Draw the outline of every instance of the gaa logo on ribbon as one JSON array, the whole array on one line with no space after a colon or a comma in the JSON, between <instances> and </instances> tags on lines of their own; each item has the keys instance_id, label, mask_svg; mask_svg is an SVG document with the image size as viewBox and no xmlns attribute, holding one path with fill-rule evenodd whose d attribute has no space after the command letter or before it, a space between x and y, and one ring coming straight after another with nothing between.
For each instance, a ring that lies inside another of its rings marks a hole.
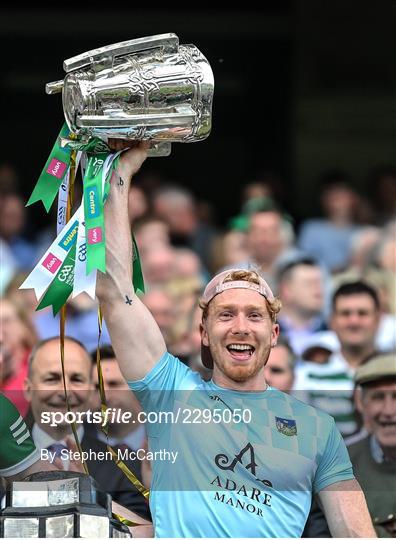
<instances>
[{"instance_id":1,"label":"gaa logo on ribbon","mask_svg":"<svg viewBox=\"0 0 396 540\"><path fill-rule=\"evenodd\" d=\"M67 165L63 162L54 158L50 161L50 163L46 171L49 174L56 177L56 178L60 179L62 178L67 167Z\"/></svg>"},{"instance_id":2,"label":"gaa logo on ribbon","mask_svg":"<svg viewBox=\"0 0 396 540\"><path fill-rule=\"evenodd\" d=\"M96 227L88 230L88 244L97 244L101 242L102 242L102 228L100 227Z\"/></svg>"},{"instance_id":3,"label":"gaa logo on ribbon","mask_svg":"<svg viewBox=\"0 0 396 540\"><path fill-rule=\"evenodd\" d=\"M42 267L43 266L53 274L57 271L60 266L62 262L61 260L51 253L49 253L42 263Z\"/></svg>"},{"instance_id":4,"label":"gaa logo on ribbon","mask_svg":"<svg viewBox=\"0 0 396 540\"><path fill-rule=\"evenodd\" d=\"M98 192L96 185L86 188L85 192L86 208L86 213L88 217L93 218L97 217L99 214L99 210L97 202L98 200Z\"/></svg>"}]
</instances>

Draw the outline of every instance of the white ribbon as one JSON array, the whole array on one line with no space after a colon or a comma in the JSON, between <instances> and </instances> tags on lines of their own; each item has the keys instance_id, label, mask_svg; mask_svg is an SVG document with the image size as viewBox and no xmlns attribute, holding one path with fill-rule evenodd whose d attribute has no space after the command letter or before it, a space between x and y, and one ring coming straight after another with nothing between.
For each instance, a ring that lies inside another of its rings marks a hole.
<instances>
[{"instance_id":1,"label":"white ribbon","mask_svg":"<svg viewBox=\"0 0 396 540\"><path fill-rule=\"evenodd\" d=\"M66 224L66 219L67 205L69 185L70 171L70 167L69 167L59 188L58 195L57 223L57 234L61 233L60 232ZM82 154L80 150L76 156L75 167L75 171L77 172Z\"/></svg>"},{"instance_id":2,"label":"white ribbon","mask_svg":"<svg viewBox=\"0 0 396 540\"><path fill-rule=\"evenodd\" d=\"M97 273L96 269L87 275L86 270L86 243L84 213L84 200L66 225L65 223L68 192L69 172L65 177L59 189L58 202L57 236L33 270L19 288L26 289L33 288L37 298L39 300L53 280L72 246L76 241L76 250L74 283L72 299L84 291L92 298L95 299L95 294ZM102 194L104 194L105 182L113 162L121 152L108 155L102 168ZM76 171L81 160L81 167L85 169L86 157L85 153L78 152L76 160Z\"/></svg>"},{"instance_id":3,"label":"white ribbon","mask_svg":"<svg viewBox=\"0 0 396 540\"><path fill-rule=\"evenodd\" d=\"M22 284L19 289L26 289L33 288L37 298L39 300L55 277L59 268L60 268L72 246L76 242L77 238L79 223L83 216L83 209L81 205L71 218L67 224L60 232L49 248L47 250L33 270Z\"/></svg>"}]
</instances>

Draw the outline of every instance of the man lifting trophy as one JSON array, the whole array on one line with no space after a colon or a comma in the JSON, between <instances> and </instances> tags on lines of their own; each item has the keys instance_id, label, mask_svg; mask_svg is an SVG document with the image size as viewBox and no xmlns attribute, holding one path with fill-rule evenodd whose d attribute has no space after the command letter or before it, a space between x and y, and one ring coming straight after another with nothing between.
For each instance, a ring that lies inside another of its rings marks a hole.
<instances>
[{"instance_id":1,"label":"man lifting trophy","mask_svg":"<svg viewBox=\"0 0 396 540\"><path fill-rule=\"evenodd\" d=\"M179 45L178 36L170 33L126 41L92 50L64 61L65 79L47 84L46 93L53 94L61 92L65 121L28 203L42 201L48 212L57 197L57 236L20 288L34 288L39 304L37 310L51 305L54 315L63 309L69 297L85 292L94 298L98 275L107 273L107 262L105 208L111 198L112 185L115 181L122 191L129 189L129 181L124 181L124 150L133 145L140 164L146 156L168 156L173 142L189 143L204 140L210 133L214 82L211 68L207 60L194 45ZM127 537L131 534L126 525L147 525L147 521L126 515L125 508L118 506L118 515L107 494L102 494L91 477L85 474L45 469L19 481L11 482L0 524L0 536L103 537ZM136 243L129 235L125 254L134 268L134 284L130 273L131 289L145 291ZM79 166L81 170L83 194L80 206L71 216L74 180ZM116 460L135 486L140 482ZM105 397L101 388L102 411L106 408ZM62 330L60 360L63 355L64 339ZM139 490L146 496L148 491L140 484ZM79 442L75 431L77 447Z\"/></svg>"}]
</instances>

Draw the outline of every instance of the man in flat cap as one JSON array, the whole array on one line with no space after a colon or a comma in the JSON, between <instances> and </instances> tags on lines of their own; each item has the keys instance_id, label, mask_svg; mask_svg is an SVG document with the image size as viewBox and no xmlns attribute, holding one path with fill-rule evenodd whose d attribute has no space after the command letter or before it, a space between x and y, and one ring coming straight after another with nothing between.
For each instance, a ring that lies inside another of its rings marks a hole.
<instances>
[{"instance_id":1,"label":"man in flat cap","mask_svg":"<svg viewBox=\"0 0 396 540\"><path fill-rule=\"evenodd\" d=\"M369 510L379 537L396 537L396 352L389 354L377 354L357 369L355 377L355 382L357 386L356 399L356 405L363 418L365 426L369 433L367 437L353 444L348 447L355 474L365 494Z\"/></svg>"}]
</instances>

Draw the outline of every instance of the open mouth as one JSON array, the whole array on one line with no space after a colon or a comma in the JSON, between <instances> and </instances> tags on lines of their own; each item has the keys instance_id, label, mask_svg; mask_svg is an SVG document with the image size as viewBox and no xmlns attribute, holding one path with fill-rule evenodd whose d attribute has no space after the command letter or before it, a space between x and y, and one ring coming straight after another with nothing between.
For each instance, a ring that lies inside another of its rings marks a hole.
<instances>
[{"instance_id":1,"label":"open mouth","mask_svg":"<svg viewBox=\"0 0 396 540\"><path fill-rule=\"evenodd\" d=\"M387 429L387 428L392 429L396 429L396 422L391 422L393 421L388 422L384 421L380 421L378 422L381 427Z\"/></svg>"},{"instance_id":2,"label":"open mouth","mask_svg":"<svg viewBox=\"0 0 396 540\"><path fill-rule=\"evenodd\" d=\"M226 346L227 349L233 359L240 361L245 361L250 359L255 350L253 346L246 344L233 343Z\"/></svg>"}]
</instances>

